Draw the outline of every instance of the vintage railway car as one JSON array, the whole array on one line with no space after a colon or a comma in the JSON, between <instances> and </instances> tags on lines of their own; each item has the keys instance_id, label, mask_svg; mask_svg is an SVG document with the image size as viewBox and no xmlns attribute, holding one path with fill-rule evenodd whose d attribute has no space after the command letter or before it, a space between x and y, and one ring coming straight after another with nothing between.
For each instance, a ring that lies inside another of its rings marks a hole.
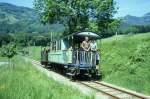
<instances>
[{"instance_id":1,"label":"vintage railway car","mask_svg":"<svg viewBox=\"0 0 150 99\"><path fill-rule=\"evenodd\" d=\"M98 61L96 58L98 54L98 52L96 51L85 51L81 48L81 44L83 41L85 37L89 37L90 40L96 40L100 39L100 36L98 34L91 32L82 32L78 33L75 33L71 35L69 35L61 39L50 42L50 46L46 49L42 50L41 55L41 64L46 64L44 65L51 66L55 71L56 69L70 76L86 75L94 76L98 75L98 70L96 69L97 61Z\"/></svg>"}]
</instances>

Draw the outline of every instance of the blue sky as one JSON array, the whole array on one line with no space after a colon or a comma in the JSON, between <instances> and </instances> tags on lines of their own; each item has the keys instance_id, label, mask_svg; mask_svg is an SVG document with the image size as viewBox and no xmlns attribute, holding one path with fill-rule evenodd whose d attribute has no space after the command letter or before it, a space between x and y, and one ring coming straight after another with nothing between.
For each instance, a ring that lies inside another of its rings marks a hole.
<instances>
[{"instance_id":1,"label":"blue sky","mask_svg":"<svg viewBox=\"0 0 150 99\"><path fill-rule=\"evenodd\" d=\"M127 15L141 16L145 14L146 13L150 12L150 0L115 0L117 3L117 7L119 7L118 12L115 16L117 17L121 17ZM33 1L35 0L0 0L0 2L5 2L21 6L29 7L32 8L33 6Z\"/></svg>"},{"instance_id":2,"label":"blue sky","mask_svg":"<svg viewBox=\"0 0 150 99\"><path fill-rule=\"evenodd\" d=\"M116 16L123 16L128 15L141 16L145 14L146 13L150 12L150 0L115 0L117 3L118 8L119 6L118 13Z\"/></svg>"},{"instance_id":3,"label":"blue sky","mask_svg":"<svg viewBox=\"0 0 150 99\"><path fill-rule=\"evenodd\" d=\"M0 0L0 2L10 3L13 4L20 6L28 7L32 8L33 6L33 1L35 0Z\"/></svg>"}]
</instances>

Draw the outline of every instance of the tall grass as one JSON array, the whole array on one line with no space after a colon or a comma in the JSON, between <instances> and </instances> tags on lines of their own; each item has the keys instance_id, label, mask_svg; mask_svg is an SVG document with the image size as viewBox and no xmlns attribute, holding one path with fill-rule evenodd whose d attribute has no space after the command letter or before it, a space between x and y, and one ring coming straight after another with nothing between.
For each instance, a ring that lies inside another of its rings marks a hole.
<instances>
[{"instance_id":1,"label":"tall grass","mask_svg":"<svg viewBox=\"0 0 150 99\"><path fill-rule=\"evenodd\" d=\"M103 79L104 81L121 86L127 88L150 95L150 52L150 33L146 33L148 34L130 35L123 36L115 37L114 37L102 40L101 51L102 59L101 68L102 66Z\"/></svg>"},{"instance_id":2,"label":"tall grass","mask_svg":"<svg viewBox=\"0 0 150 99\"><path fill-rule=\"evenodd\" d=\"M46 76L37 70L31 63L23 61L23 59L17 56L14 60L14 65L13 67L9 67L8 65L1 66L0 69L0 99L93 99L93 97L89 97L84 95L77 90L67 86L60 84L52 79L50 79Z\"/></svg>"},{"instance_id":3,"label":"tall grass","mask_svg":"<svg viewBox=\"0 0 150 99\"><path fill-rule=\"evenodd\" d=\"M26 51L30 53L28 54L30 58L34 59L35 60L40 61L41 53L41 51L42 47L38 46L39 47L35 46L32 46L24 48L24 51Z\"/></svg>"}]
</instances>

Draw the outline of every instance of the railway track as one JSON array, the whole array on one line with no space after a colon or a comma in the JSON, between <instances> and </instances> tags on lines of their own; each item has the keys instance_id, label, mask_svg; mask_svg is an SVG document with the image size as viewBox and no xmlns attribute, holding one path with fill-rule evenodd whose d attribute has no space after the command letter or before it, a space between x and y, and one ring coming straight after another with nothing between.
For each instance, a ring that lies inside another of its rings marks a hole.
<instances>
[{"instance_id":1,"label":"railway track","mask_svg":"<svg viewBox=\"0 0 150 99\"><path fill-rule=\"evenodd\" d=\"M78 82L88 87L97 91L98 92L100 92L110 97L108 98L110 99L150 99L150 97L148 96L143 95L135 92L124 89L110 85L110 84L103 83L98 81L80 81L82 82Z\"/></svg>"},{"instance_id":2,"label":"railway track","mask_svg":"<svg viewBox=\"0 0 150 99\"><path fill-rule=\"evenodd\" d=\"M127 90L119 87L117 87L107 83L96 81L76 81L79 83L94 90L98 93L100 92L101 93L109 97L108 99L150 99L150 96L146 96L142 94L134 92L134 91ZM40 62L33 60L32 59L32 63L39 65L43 67L44 67L44 66L40 64ZM100 99L104 99L106 98L102 98Z\"/></svg>"}]
</instances>

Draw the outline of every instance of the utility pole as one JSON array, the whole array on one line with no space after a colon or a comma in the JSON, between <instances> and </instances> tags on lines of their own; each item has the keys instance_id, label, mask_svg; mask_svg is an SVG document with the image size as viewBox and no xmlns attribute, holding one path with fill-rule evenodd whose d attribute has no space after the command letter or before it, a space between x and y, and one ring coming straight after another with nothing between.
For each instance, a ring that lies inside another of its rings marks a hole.
<instances>
[{"instance_id":1,"label":"utility pole","mask_svg":"<svg viewBox=\"0 0 150 99\"><path fill-rule=\"evenodd\" d=\"M118 34L117 30L115 35L117 36Z\"/></svg>"}]
</instances>

